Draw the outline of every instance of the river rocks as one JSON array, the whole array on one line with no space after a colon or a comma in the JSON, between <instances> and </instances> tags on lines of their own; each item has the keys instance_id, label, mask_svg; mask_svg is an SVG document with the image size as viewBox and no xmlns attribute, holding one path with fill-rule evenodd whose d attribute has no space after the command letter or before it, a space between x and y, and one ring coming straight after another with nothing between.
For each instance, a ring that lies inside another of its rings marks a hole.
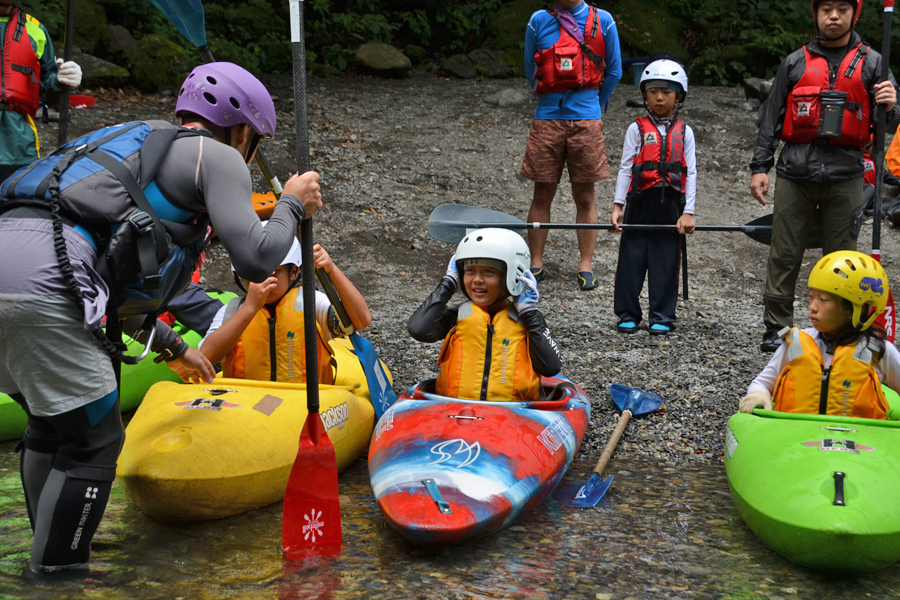
<instances>
[{"instance_id":1,"label":"river rocks","mask_svg":"<svg viewBox=\"0 0 900 600\"><path fill-rule=\"evenodd\" d=\"M504 62L505 57L503 52L484 49L475 49L467 55L478 73L485 76L495 78L505 78L511 76L512 72L512 67Z\"/></svg>"},{"instance_id":2,"label":"river rocks","mask_svg":"<svg viewBox=\"0 0 900 600\"><path fill-rule=\"evenodd\" d=\"M410 59L397 49L387 44L379 43L368 43L358 49L355 56L358 67L361 72L384 77L395 78L405 77L412 67L412 63Z\"/></svg>"},{"instance_id":3,"label":"river rocks","mask_svg":"<svg viewBox=\"0 0 900 600\"><path fill-rule=\"evenodd\" d=\"M164 38L154 35L145 35L140 42L132 64L132 73L135 84L141 91L150 92L155 92L168 88L180 88L181 84L192 68L192 60L186 50Z\"/></svg>"},{"instance_id":4,"label":"river rocks","mask_svg":"<svg viewBox=\"0 0 900 600\"><path fill-rule=\"evenodd\" d=\"M515 104L521 104L529 101L534 94L523 89L517 88L506 88L484 98L484 102L498 106L507 106Z\"/></svg>"},{"instance_id":5,"label":"river rocks","mask_svg":"<svg viewBox=\"0 0 900 600\"><path fill-rule=\"evenodd\" d=\"M112 53L120 57L130 64L138 50L139 42L133 37L128 29L119 25L110 25L108 29L109 42L107 48Z\"/></svg>"},{"instance_id":6,"label":"river rocks","mask_svg":"<svg viewBox=\"0 0 900 600\"><path fill-rule=\"evenodd\" d=\"M109 24L102 4L91 0L77 0L75 7L77 18L77 23L73 37L74 44L88 54L94 54L105 49L108 41L108 30ZM56 53L61 56L62 51Z\"/></svg>"},{"instance_id":7,"label":"river rocks","mask_svg":"<svg viewBox=\"0 0 900 600\"><path fill-rule=\"evenodd\" d=\"M81 66L83 74L81 88L112 87L118 87L126 85L131 76L127 69L93 56L84 53L76 47L73 51L73 60Z\"/></svg>"},{"instance_id":8,"label":"river rocks","mask_svg":"<svg viewBox=\"0 0 900 600\"><path fill-rule=\"evenodd\" d=\"M459 54L450 57L441 63L441 72L446 75L462 79L474 79L478 74L472 61L465 54Z\"/></svg>"},{"instance_id":9,"label":"river rocks","mask_svg":"<svg viewBox=\"0 0 900 600\"><path fill-rule=\"evenodd\" d=\"M756 99L760 101L760 102L765 100L770 92L773 83L773 79L767 80L757 77L751 77L742 79L742 86L745 93L745 97L749 100Z\"/></svg>"}]
</instances>

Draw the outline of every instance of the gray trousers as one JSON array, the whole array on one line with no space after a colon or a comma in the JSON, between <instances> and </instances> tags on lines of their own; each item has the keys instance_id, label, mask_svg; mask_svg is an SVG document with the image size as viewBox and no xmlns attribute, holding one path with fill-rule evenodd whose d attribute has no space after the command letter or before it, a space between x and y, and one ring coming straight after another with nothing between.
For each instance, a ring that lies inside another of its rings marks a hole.
<instances>
[{"instance_id":1,"label":"gray trousers","mask_svg":"<svg viewBox=\"0 0 900 600\"><path fill-rule=\"evenodd\" d=\"M857 250L857 239L851 234L852 212L863 203L863 178L825 183L797 181L779 177L776 182L774 196L774 216L772 238L767 265L767 277L764 295L764 322L767 334L793 325L793 303L796 285L807 240L817 207L820 211L823 246L823 255L840 250Z\"/></svg>"}]
</instances>

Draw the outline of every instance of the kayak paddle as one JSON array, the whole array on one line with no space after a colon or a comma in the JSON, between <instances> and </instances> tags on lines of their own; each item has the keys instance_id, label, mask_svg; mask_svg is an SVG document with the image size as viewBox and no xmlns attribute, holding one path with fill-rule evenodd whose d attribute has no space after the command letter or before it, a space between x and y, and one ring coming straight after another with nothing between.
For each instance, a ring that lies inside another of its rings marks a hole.
<instances>
[{"instance_id":1,"label":"kayak paddle","mask_svg":"<svg viewBox=\"0 0 900 600\"><path fill-rule=\"evenodd\" d=\"M872 251L871 255L874 260L881 262L881 252L880 245L882 192L884 167L884 144L886 129L886 107L882 104L876 104L876 122L873 152L872 157L875 163L876 174L875 187ZM883 17L883 34L881 50L881 65L880 82L889 81L889 72L890 48L892 17L894 6L894 0L884 0ZM896 331L895 308L892 291L889 290L888 302L884 311L879 316L876 321L884 329L886 339L891 344L894 340Z\"/></svg>"},{"instance_id":2,"label":"kayak paddle","mask_svg":"<svg viewBox=\"0 0 900 600\"><path fill-rule=\"evenodd\" d=\"M397 398L382 364L371 342L354 332L349 337L356 355L363 369L369 391L371 401L376 413L376 420L380 420L385 411L396 402ZM330 276L322 269L316 268L316 275L338 316L344 329L353 325L346 310Z\"/></svg>"},{"instance_id":3,"label":"kayak paddle","mask_svg":"<svg viewBox=\"0 0 900 600\"><path fill-rule=\"evenodd\" d=\"M631 417L635 417L655 412L661 407L662 401L657 395L618 384L611 384L610 393L617 407L622 413L614 431L587 481L583 484L572 484L561 486L554 491L553 496L560 504L573 507L584 508L595 506L604 495L613 481L613 476L602 477L603 472L615 449Z\"/></svg>"},{"instance_id":4,"label":"kayak paddle","mask_svg":"<svg viewBox=\"0 0 900 600\"><path fill-rule=\"evenodd\" d=\"M58 107L59 113L58 146L61 146L67 142L67 132L69 116L69 90L68 86L60 85L61 93ZM66 37L65 39L63 61L67 62L72 60L73 50L74 26L75 0L68 0L67 6L66 23Z\"/></svg>"},{"instance_id":5,"label":"kayak paddle","mask_svg":"<svg viewBox=\"0 0 900 600\"><path fill-rule=\"evenodd\" d=\"M215 57L208 46L205 25L205 13L201 0L150 0L153 5L167 16L180 33L196 46L201 59L205 63L215 62ZM277 199L281 196L283 188L261 148L257 147L256 160L261 172L268 182Z\"/></svg>"},{"instance_id":6,"label":"kayak paddle","mask_svg":"<svg viewBox=\"0 0 900 600\"><path fill-rule=\"evenodd\" d=\"M342 539L340 506L338 494L337 469L335 452L319 413L319 400L317 354L317 334L315 308L314 261L311 217L301 222L300 236L302 259L306 376L308 414L300 436L298 452L287 483L283 508L283 547L285 559L295 559L339 552ZM302 5L300 0L290 0L292 54L294 85L294 111L298 158L298 173L304 173L309 170L306 74Z\"/></svg>"},{"instance_id":7,"label":"kayak paddle","mask_svg":"<svg viewBox=\"0 0 900 600\"><path fill-rule=\"evenodd\" d=\"M450 243L459 243L469 230L490 227L519 230L532 229L582 229L615 230L611 223L527 223L517 218L498 211L476 207L447 203L439 206L432 211L428 223L429 234L436 239ZM740 232L760 243L770 245L772 233L772 213L756 219L745 225L697 225L695 231ZM631 231L676 231L676 225L622 224L621 229ZM821 248L818 219L813 224L807 244L807 248Z\"/></svg>"}]
</instances>

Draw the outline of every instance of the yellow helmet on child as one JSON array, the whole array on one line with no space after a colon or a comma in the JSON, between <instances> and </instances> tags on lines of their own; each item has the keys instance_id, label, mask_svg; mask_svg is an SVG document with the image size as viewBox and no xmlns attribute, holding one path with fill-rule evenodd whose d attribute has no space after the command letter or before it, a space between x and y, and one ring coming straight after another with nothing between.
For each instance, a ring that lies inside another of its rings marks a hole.
<instances>
[{"instance_id":1,"label":"yellow helmet on child","mask_svg":"<svg viewBox=\"0 0 900 600\"><path fill-rule=\"evenodd\" d=\"M881 265L871 257L856 251L839 251L827 255L820 259L809 276L808 286L834 294L849 301L853 305L852 324L857 330L862 331L870 327L880 313L885 310L890 292L887 276ZM863 316L862 311L864 305L871 305L875 309Z\"/></svg>"}]
</instances>

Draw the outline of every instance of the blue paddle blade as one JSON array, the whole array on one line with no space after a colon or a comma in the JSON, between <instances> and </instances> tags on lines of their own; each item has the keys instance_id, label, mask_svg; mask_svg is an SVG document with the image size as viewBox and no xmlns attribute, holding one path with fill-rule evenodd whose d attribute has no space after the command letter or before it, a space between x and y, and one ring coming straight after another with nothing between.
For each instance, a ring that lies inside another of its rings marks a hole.
<instances>
[{"instance_id":1,"label":"blue paddle blade","mask_svg":"<svg viewBox=\"0 0 900 600\"><path fill-rule=\"evenodd\" d=\"M602 498L613 482L613 476L602 478L594 471L590 476L586 483L582 484L576 483L558 487L553 494L554 499L562 505L579 508L586 508L595 506Z\"/></svg>"},{"instance_id":2,"label":"blue paddle blade","mask_svg":"<svg viewBox=\"0 0 900 600\"><path fill-rule=\"evenodd\" d=\"M150 0L152 4L169 18L181 34L199 48L206 45L205 15L201 0Z\"/></svg>"},{"instance_id":3,"label":"blue paddle blade","mask_svg":"<svg viewBox=\"0 0 900 600\"><path fill-rule=\"evenodd\" d=\"M354 332L350 337L351 342L362 367L366 378L371 400L376 414L376 419L380 419L384 413L397 399L386 373L371 342Z\"/></svg>"},{"instance_id":4,"label":"blue paddle blade","mask_svg":"<svg viewBox=\"0 0 900 600\"><path fill-rule=\"evenodd\" d=\"M620 411L630 410L633 416L638 416L654 412L661 407L662 401L657 395L628 387L620 384L612 384L610 388L610 393L615 403Z\"/></svg>"}]
</instances>

